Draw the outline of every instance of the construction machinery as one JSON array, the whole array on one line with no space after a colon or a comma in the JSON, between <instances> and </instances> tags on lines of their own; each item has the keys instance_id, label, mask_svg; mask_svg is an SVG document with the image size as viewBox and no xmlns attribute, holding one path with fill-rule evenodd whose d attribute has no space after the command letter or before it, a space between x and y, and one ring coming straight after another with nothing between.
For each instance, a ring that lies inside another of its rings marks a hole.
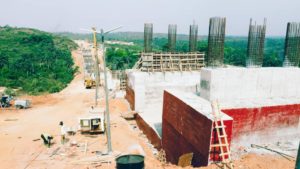
<instances>
[{"instance_id":1,"label":"construction machinery","mask_svg":"<svg viewBox=\"0 0 300 169\"><path fill-rule=\"evenodd\" d=\"M88 114L83 117L79 118L79 129L81 132L82 133L104 133L105 129L104 124L104 110L98 109L91 109Z\"/></svg>"},{"instance_id":2,"label":"construction machinery","mask_svg":"<svg viewBox=\"0 0 300 169\"><path fill-rule=\"evenodd\" d=\"M84 80L84 84L86 89L89 89L96 86L96 84L95 80L94 80L91 78L85 78Z\"/></svg>"},{"instance_id":3,"label":"construction machinery","mask_svg":"<svg viewBox=\"0 0 300 169\"><path fill-rule=\"evenodd\" d=\"M93 74L89 75L91 76L85 76L84 79L84 84L86 89L89 89L96 86L96 83L95 78Z\"/></svg>"},{"instance_id":4,"label":"construction machinery","mask_svg":"<svg viewBox=\"0 0 300 169\"><path fill-rule=\"evenodd\" d=\"M2 94L0 102L0 107L4 108L5 107L10 107L11 106L11 102L13 98L13 97L8 95L4 95Z\"/></svg>"}]
</instances>

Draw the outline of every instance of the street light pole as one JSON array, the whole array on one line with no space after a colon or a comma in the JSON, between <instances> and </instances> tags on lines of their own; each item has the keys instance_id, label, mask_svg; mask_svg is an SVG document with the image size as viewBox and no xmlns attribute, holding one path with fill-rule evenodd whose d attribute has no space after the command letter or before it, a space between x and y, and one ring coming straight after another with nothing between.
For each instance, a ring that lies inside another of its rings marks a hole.
<instances>
[{"instance_id":1,"label":"street light pole","mask_svg":"<svg viewBox=\"0 0 300 169\"><path fill-rule=\"evenodd\" d=\"M105 91L106 107L106 111L105 115L106 123L107 143L108 153L111 153L112 151L111 136L110 125L110 121L109 104L108 91L107 74L106 61L105 54L106 50L104 44L104 34L102 28L101 30L101 43L103 54L103 58L104 74Z\"/></svg>"},{"instance_id":2,"label":"street light pole","mask_svg":"<svg viewBox=\"0 0 300 169\"><path fill-rule=\"evenodd\" d=\"M108 153L111 153L112 151L111 137L110 122L109 103L108 91L107 76L106 60L105 55L105 50L104 41L105 35L111 32L121 28L122 27L117 27L117 28L104 32L102 28L101 31L101 46L103 53L103 57L104 81L105 85L104 83L106 105L105 118L106 131L107 141L107 148ZM95 51L97 49L97 43L96 34L100 32L96 32L96 28L92 28L92 30L94 37L94 41ZM97 74L97 76L99 79L99 81L97 80L98 83L100 80L99 61L98 57L96 57L97 66L96 70ZM96 100L95 104L97 105L98 91L98 87L96 87ZM81 30L89 31L91 30L83 29ZM95 52L95 56L97 56L97 53ZM99 87L99 82L98 85Z\"/></svg>"}]
</instances>

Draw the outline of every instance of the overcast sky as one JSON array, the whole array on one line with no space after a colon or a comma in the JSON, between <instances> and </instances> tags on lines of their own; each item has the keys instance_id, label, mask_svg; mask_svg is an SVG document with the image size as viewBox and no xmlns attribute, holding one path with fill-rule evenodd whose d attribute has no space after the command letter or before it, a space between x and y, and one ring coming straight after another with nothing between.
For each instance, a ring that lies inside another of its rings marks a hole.
<instances>
[{"instance_id":1,"label":"overcast sky","mask_svg":"<svg viewBox=\"0 0 300 169\"><path fill-rule=\"evenodd\" d=\"M195 20L199 27L199 34L204 35L208 35L208 25L210 17L219 16L227 17L227 22L226 33L230 35L247 35L249 22L251 17L258 23L263 23L263 18L267 17L267 35L285 35L286 27L287 22L300 22L300 0L0 0L0 26L8 25L22 27L31 27L53 32L63 31L80 32L80 28L88 28L92 26L100 27L106 29L113 28L122 25L123 27L121 31L143 31L143 23L150 22L154 24L154 32L167 32L167 27L170 23L178 25L178 33L183 33L188 34L189 25Z\"/></svg>"}]
</instances>

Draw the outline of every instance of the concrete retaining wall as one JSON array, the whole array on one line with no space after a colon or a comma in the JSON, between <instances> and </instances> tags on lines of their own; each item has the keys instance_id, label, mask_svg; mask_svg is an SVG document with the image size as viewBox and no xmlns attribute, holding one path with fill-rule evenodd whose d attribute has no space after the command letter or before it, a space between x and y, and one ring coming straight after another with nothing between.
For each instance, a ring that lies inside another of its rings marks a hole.
<instances>
[{"instance_id":1,"label":"concrete retaining wall","mask_svg":"<svg viewBox=\"0 0 300 169\"><path fill-rule=\"evenodd\" d=\"M163 91L166 89L177 89L183 91L196 93L197 87L200 83L200 71L178 72L157 72L151 73L135 71L127 72L128 82L128 87L132 89L135 95L134 100L135 110L138 112L143 112L150 109L151 110L154 105L158 105L162 110ZM159 113L161 114L161 110ZM152 112L155 113L157 112Z\"/></svg>"},{"instance_id":2,"label":"concrete retaining wall","mask_svg":"<svg viewBox=\"0 0 300 169\"><path fill-rule=\"evenodd\" d=\"M284 98L282 99L296 98L294 97L300 98L300 69L298 68L217 68L215 69L205 68L201 70L201 85L200 92L202 97L208 100L213 100L218 99L220 103L229 104L229 107L235 107L234 103L238 100L243 101L241 100L250 101L256 99L260 99L262 100L276 98Z\"/></svg>"},{"instance_id":3,"label":"concrete retaining wall","mask_svg":"<svg viewBox=\"0 0 300 169\"><path fill-rule=\"evenodd\" d=\"M126 93L125 98L129 103L131 109L134 110L135 108L135 94L133 90L132 88L131 90L131 88L127 86L126 89Z\"/></svg>"},{"instance_id":4,"label":"concrete retaining wall","mask_svg":"<svg viewBox=\"0 0 300 169\"><path fill-rule=\"evenodd\" d=\"M147 123L138 113L136 116L136 121L139 128L140 129L142 130L145 135L154 147L159 150L161 149L162 145L160 136L158 135L155 129L156 128L151 127L149 123Z\"/></svg>"},{"instance_id":5,"label":"concrete retaining wall","mask_svg":"<svg viewBox=\"0 0 300 169\"><path fill-rule=\"evenodd\" d=\"M210 153L210 143L218 138L214 137L213 139L213 116L211 112L212 111L210 102L207 101L191 93L180 92L173 90L168 90L164 92L163 112L162 133L162 146L166 153L167 160L173 164L177 164L180 156L186 153L194 152L194 157L192 163L195 167L208 165L209 159L213 159L215 155ZM229 133L228 137L231 138L231 132L232 118L224 114L223 113L222 118L228 122L225 123L226 127L226 132Z\"/></svg>"},{"instance_id":6,"label":"concrete retaining wall","mask_svg":"<svg viewBox=\"0 0 300 169\"><path fill-rule=\"evenodd\" d=\"M201 74L201 84L200 93L202 97L208 100L218 100L223 112L227 114L233 118L233 139L236 140L241 136L249 134L252 132L272 130L287 127L296 127L299 125L300 111L300 86L300 68L281 68L218 68L214 69L206 68L202 69Z\"/></svg>"},{"instance_id":7,"label":"concrete retaining wall","mask_svg":"<svg viewBox=\"0 0 300 169\"><path fill-rule=\"evenodd\" d=\"M296 127L300 125L300 104L293 104L291 105L285 105L269 106L254 108L243 108L223 109L222 111L233 118L234 122L233 123L233 139L237 140L241 136L249 134L253 132L271 130L275 130L279 128Z\"/></svg>"}]
</instances>

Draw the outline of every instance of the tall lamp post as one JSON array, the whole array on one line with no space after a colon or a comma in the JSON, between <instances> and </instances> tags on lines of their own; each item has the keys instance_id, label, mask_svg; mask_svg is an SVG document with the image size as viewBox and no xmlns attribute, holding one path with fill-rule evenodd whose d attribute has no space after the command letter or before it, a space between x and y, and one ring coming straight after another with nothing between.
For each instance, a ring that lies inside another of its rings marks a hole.
<instances>
[{"instance_id":1,"label":"tall lamp post","mask_svg":"<svg viewBox=\"0 0 300 169\"><path fill-rule=\"evenodd\" d=\"M101 37L101 46L103 53L103 59L104 75L104 79L105 87L104 85L105 93L106 106L105 117L106 127L107 145L107 149L108 153L110 153L112 152L111 135L110 126L110 122L109 103L108 91L107 78L107 70L106 66L105 49L106 51L104 43L105 35L109 33L119 29L123 27L118 27L105 32L103 31L105 30L101 29L101 32L96 31L96 27L95 29L93 26L92 31L87 29L81 29L83 30L93 32L94 42L96 53L95 51L95 56L97 56L97 53L96 55L97 49L97 41L96 37L97 33L100 33ZM99 68L99 66L98 65L97 66L96 72L99 80L100 77ZM96 106L97 104L97 98L98 92L96 89ZM96 59L97 64L99 64L98 56ZM98 83L99 85L99 82Z\"/></svg>"},{"instance_id":2,"label":"tall lamp post","mask_svg":"<svg viewBox=\"0 0 300 169\"><path fill-rule=\"evenodd\" d=\"M103 54L103 59L104 73L105 87L105 91L106 109L105 118L106 122L107 136L107 143L108 153L111 153L112 151L111 136L110 125L110 121L109 104L108 91L107 76L106 59L105 54L106 50L104 44L105 35L111 32L121 28L122 27L118 27L118 28L113 29L106 32L103 31L103 29L101 29L101 43Z\"/></svg>"}]
</instances>

